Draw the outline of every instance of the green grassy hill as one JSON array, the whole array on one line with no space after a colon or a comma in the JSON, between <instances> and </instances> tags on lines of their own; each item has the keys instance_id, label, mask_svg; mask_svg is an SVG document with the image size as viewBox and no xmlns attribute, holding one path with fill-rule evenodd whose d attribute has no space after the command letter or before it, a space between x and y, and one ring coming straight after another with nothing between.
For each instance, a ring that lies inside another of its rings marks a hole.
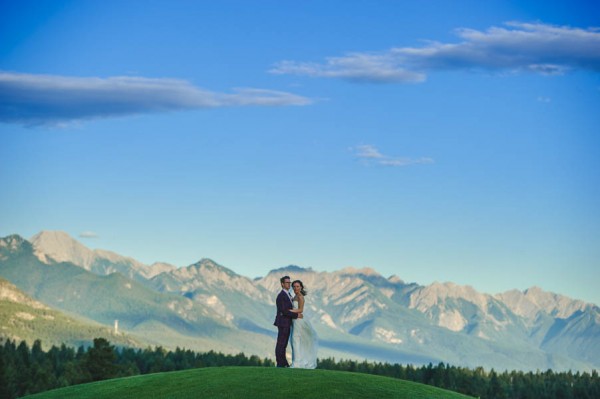
<instances>
[{"instance_id":1,"label":"green grassy hill","mask_svg":"<svg viewBox=\"0 0 600 399\"><path fill-rule=\"evenodd\" d=\"M255 367L220 367L218 368L206 368L117 379L59 389L26 397L33 399L66 399L70 398L85 399L119 398L124 399L153 398L175 398L179 399L194 398L249 398L266 399L293 396L304 399L319 398L373 398L384 399L388 398L407 399L451 399L470 398L464 395L421 384L390 378L357 373L323 370L284 369Z\"/></svg>"}]
</instances>

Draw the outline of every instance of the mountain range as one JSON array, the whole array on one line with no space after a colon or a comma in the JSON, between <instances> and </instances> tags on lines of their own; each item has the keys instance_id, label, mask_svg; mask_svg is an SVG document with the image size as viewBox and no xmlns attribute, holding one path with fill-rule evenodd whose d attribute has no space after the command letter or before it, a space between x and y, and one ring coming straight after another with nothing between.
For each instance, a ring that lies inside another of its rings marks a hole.
<instances>
[{"instance_id":1,"label":"mountain range","mask_svg":"<svg viewBox=\"0 0 600 399\"><path fill-rule=\"evenodd\" d=\"M319 356L417 364L443 362L461 366L527 370L545 369L564 370L588 370L600 367L600 310L598 306L544 291L536 286L524 291L513 290L497 295L482 294L471 287L447 283L436 283L426 286L405 282L397 276L385 277L370 268L358 269L348 268L333 272L321 272L292 265L270 271L266 276L252 280L206 258L184 268L162 263L146 265L134 259L103 250L91 250L63 232L44 231L27 240L17 235L0 238L0 277L9 281L28 303L36 303L82 323L93 323L108 327L119 321L122 345L159 345L169 348L178 346L200 351L215 350L231 353L238 352L273 357L274 341L274 298L280 289L279 278L286 274L303 281L308 290L306 315L319 334ZM9 307L0 307L2 324L1 336L14 338L25 333L14 325L4 325L10 308L13 321L17 312L33 314L31 310L16 309L16 301ZM48 330L47 325L34 331Z\"/></svg>"}]
</instances>

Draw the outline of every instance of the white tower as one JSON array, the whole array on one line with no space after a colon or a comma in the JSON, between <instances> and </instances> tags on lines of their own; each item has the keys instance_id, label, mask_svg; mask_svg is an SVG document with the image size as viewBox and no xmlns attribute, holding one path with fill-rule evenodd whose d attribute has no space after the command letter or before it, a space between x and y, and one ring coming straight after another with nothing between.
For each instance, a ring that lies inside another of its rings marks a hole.
<instances>
[{"instance_id":1,"label":"white tower","mask_svg":"<svg viewBox=\"0 0 600 399\"><path fill-rule=\"evenodd\" d=\"M115 320L114 323L114 334L117 335L118 335L118 320Z\"/></svg>"}]
</instances>

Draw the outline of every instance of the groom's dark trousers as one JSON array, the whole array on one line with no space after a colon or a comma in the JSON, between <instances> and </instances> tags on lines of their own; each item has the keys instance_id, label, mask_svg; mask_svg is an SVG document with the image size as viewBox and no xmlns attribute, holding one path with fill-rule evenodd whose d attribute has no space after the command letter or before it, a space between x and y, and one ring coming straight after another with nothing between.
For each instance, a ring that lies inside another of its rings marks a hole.
<instances>
[{"instance_id":1,"label":"groom's dark trousers","mask_svg":"<svg viewBox=\"0 0 600 399\"><path fill-rule=\"evenodd\" d=\"M290 311L293 308L291 300L288 293L283 289L276 298L277 313L274 325L278 327L278 331L277 342L275 350L277 367L289 367L286 357L286 351L290 335L292 320L298 317L298 314Z\"/></svg>"}]
</instances>

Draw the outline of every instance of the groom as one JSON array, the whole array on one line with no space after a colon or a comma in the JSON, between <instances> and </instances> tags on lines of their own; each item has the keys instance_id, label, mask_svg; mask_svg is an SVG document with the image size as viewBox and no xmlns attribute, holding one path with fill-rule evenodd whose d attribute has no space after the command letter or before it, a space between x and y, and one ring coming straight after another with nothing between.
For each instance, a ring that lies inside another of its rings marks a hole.
<instances>
[{"instance_id":1,"label":"groom","mask_svg":"<svg viewBox=\"0 0 600 399\"><path fill-rule=\"evenodd\" d=\"M275 350L277 367L289 367L289 364L286 358L286 351L290 335L292 319L303 317L301 313L289 312L293 307L292 298L289 292L291 283L291 280L289 276L285 276L280 279L282 289L276 299L277 313L274 325L278 327L278 331L277 342Z\"/></svg>"}]
</instances>

